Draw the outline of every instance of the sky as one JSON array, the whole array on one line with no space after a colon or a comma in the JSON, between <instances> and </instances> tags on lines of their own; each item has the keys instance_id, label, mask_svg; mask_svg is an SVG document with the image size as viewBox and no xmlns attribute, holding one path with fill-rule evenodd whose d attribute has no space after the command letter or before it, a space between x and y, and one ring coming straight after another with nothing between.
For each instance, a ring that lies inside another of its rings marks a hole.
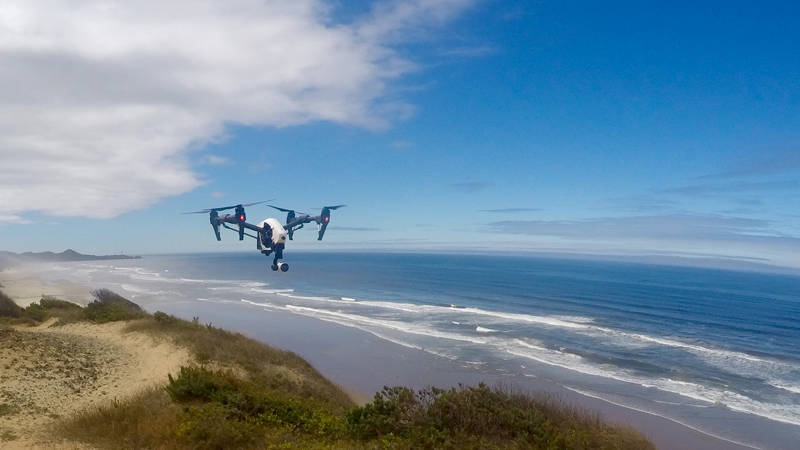
<instances>
[{"instance_id":1,"label":"sky","mask_svg":"<svg viewBox=\"0 0 800 450\"><path fill-rule=\"evenodd\" d=\"M0 10L0 249L15 251L76 249L88 253L159 253L251 250L253 241L238 242L231 232L217 243L205 217L178 213L211 207L274 199L274 204L315 214L322 205L344 203L349 206L335 212L323 243L311 229L298 232L290 249L504 252L707 258L800 268L800 35L798 2L559 2L476 0L340 1L307 0L46 1L4 0ZM260 204L247 210L250 220L277 216Z\"/></svg>"}]
</instances>

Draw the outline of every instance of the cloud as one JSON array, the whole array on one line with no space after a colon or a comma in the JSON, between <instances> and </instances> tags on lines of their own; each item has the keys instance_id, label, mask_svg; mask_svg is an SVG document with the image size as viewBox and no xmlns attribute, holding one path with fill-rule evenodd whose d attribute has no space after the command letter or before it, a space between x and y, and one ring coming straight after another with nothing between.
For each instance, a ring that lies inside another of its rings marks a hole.
<instances>
[{"instance_id":1,"label":"cloud","mask_svg":"<svg viewBox=\"0 0 800 450\"><path fill-rule=\"evenodd\" d=\"M782 180L780 181L760 181L756 182L746 181L742 181L723 183L704 183L657 190L656 192L662 194L675 194L689 196L707 196L733 194L742 194L773 191L783 191L800 189L800 180Z\"/></svg>"},{"instance_id":2,"label":"cloud","mask_svg":"<svg viewBox=\"0 0 800 450\"><path fill-rule=\"evenodd\" d=\"M742 161L727 170L702 177L700 178L727 178L776 175L794 172L800 172L800 147L776 149L746 158Z\"/></svg>"},{"instance_id":3,"label":"cloud","mask_svg":"<svg viewBox=\"0 0 800 450\"><path fill-rule=\"evenodd\" d=\"M454 17L472 2L468 0L425 0L384 2L350 23L336 22L334 9L321 0L256 0L107 2L102 0L48 1L5 0L0 7L0 84L6 87L0 91L0 203L13 217L33 210L50 215L107 218L151 205L166 196L188 192L203 183L190 164L189 153L224 135L226 125L286 127L321 120L376 129L408 113L409 106L389 95L392 82L415 68L398 51L397 43Z\"/></svg>"},{"instance_id":4,"label":"cloud","mask_svg":"<svg viewBox=\"0 0 800 450\"><path fill-rule=\"evenodd\" d=\"M520 220L492 222L488 224L489 231L502 234L524 235L536 238L536 242L547 243L555 248L585 251L598 251L608 254L633 251L639 254L668 251L700 256L711 254L733 258L764 258L773 264L790 267L800 267L800 237L783 234L774 230L771 221L748 218L717 215L673 214L665 215L593 218L568 221Z\"/></svg>"},{"instance_id":5,"label":"cloud","mask_svg":"<svg viewBox=\"0 0 800 450\"><path fill-rule=\"evenodd\" d=\"M389 145L393 148L399 150L403 150L409 148L413 146L413 142L406 140L393 140Z\"/></svg>"},{"instance_id":6,"label":"cloud","mask_svg":"<svg viewBox=\"0 0 800 450\"><path fill-rule=\"evenodd\" d=\"M465 182L453 183L449 185L460 192L468 193L472 193L480 191L485 189L492 185L492 183L484 181L467 181Z\"/></svg>"},{"instance_id":7,"label":"cloud","mask_svg":"<svg viewBox=\"0 0 800 450\"><path fill-rule=\"evenodd\" d=\"M232 165L233 163L229 158L217 156L218 155L208 154L203 159L203 163L210 165L220 166L227 165Z\"/></svg>"},{"instance_id":8,"label":"cloud","mask_svg":"<svg viewBox=\"0 0 800 450\"><path fill-rule=\"evenodd\" d=\"M542 211L538 208L501 208L499 209L486 209L478 210L479 212L494 213L514 213L527 212L531 212Z\"/></svg>"},{"instance_id":9,"label":"cloud","mask_svg":"<svg viewBox=\"0 0 800 450\"><path fill-rule=\"evenodd\" d=\"M363 232L367 232L380 231L380 228L368 227L360 227L338 226L333 226L333 225L329 228L336 230L342 231Z\"/></svg>"},{"instance_id":10,"label":"cloud","mask_svg":"<svg viewBox=\"0 0 800 450\"><path fill-rule=\"evenodd\" d=\"M226 195L224 193L216 191L214 191L210 193L210 196L215 199L222 198Z\"/></svg>"},{"instance_id":11,"label":"cloud","mask_svg":"<svg viewBox=\"0 0 800 450\"><path fill-rule=\"evenodd\" d=\"M666 215L596 218L572 221L517 220L492 222L488 226L494 231L504 233L550 236L573 238L667 238L701 238L726 237L768 232L770 222L758 219L710 215L673 214Z\"/></svg>"},{"instance_id":12,"label":"cloud","mask_svg":"<svg viewBox=\"0 0 800 450\"><path fill-rule=\"evenodd\" d=\"M0 213L0 225L5 224L27 224L31 223L31 222L15 214Z\"/></svg>"},{"instance_id":13,"label":"cloud","mask_svg":"<svg viewBox=\"0 0 800 450\"><path fill-rule=\"evenodd\" d=\"M483 57L491 55L497 52L497 49L488 45L478 45L474 46L464 46L445 49L439 53L443 56L452 57L475 58Z\"/></svg>"}]
</instances>

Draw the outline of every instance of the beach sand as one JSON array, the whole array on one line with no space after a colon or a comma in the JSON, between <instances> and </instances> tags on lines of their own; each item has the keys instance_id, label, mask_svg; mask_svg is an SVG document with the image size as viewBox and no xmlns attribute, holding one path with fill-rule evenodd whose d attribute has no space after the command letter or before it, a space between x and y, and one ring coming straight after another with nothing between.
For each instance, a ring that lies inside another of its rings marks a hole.
<instances>
[{"instance_id":1,"label":"beach sand","mask_svg":"<svg viewBox=\"0 0 800 450\"><path fill-rule=\"evenodd\" d=\"M10 438L0 442L1 448L76 448L76 444L54 440L48 427L57 419L91 407L110 404L115 400L125 399L151 386L164 384L169 373L178 373L180 366L190 362L189 352L166 341L157 341L145 334L124 332L125 323L118 322L99 325L84 323L53 326L52 320L35 327L17 327L0 330L0 404L6 404L5 413L0 415L0 435Z\"/></svg>"}]
</instances>

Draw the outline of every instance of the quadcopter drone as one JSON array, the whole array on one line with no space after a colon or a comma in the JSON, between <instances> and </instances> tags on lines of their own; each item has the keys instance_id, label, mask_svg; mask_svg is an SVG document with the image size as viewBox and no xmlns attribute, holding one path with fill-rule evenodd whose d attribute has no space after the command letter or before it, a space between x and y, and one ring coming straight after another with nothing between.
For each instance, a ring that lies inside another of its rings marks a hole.
<instances>
[{"instance_id":1,"label":"quadcopter drone","mask_svg":"<svg viewBox=\"0 0 800 450\"><path fill-rule=\"evenodd\" d=\"M256 225L246 222L245 207L264 203L268 201L261 201L252 203L206 209L182 214L209 214L209 220L217 240L221 241L220 226L238 233L240 242L246 236L256 239L257 243L256 249L266 256L275 253L271 268L274 271L288 272L289 268L288 263L282 261L283 253L287 238L292 241L294 232L303 228L304 224L314 222L318 225L318 240L322 240L330 220L331 212L346 205L323 206L320 215L313 216L268 204L272 208L287 213L286 223L282 225L276 218L267 218ZM233 214L220 214L220 211L234 210ZM255 234L246 233L246 229L254 232ZM229 226L231 224L237 227Z\"/></svg>"}]
</instances>

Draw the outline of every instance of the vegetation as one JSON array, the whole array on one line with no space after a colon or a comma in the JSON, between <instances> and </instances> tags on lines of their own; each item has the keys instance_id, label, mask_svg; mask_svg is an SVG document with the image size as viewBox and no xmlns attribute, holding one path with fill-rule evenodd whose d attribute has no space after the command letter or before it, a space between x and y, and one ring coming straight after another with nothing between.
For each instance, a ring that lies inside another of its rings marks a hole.
<instances>
[{"instance_id":1,"label":"vegetation","mask_svg":"<svg viewBox=\"0 0 800 450\"><path fill-rule=\"evenodd\" d=\"M58 299L44 298L37 304L18 310L16 318L39 322L56 316L62 324L82 319L98 323L128 319L127 332L146 332L159 339L168 339L191 350L197 363L183 368L175 377L170 376L164 387L147 390L132 398L114 402L58 422L57 431L63 438L109 448L416 448L650 449L654 446L633 430L607 425L596 416L553 401L482 385L449 389L428 388L417 392L404 387L387 387L375 394L373 402L357 407L344 392L297 355L258 343L240 334L201 324L198 319L186 321L159 311L149 316L141 308L109 290L94 291L95 301L84 308ZM16 311L6 306L4 311Z\"/></svg>"},{"instance_id":2,"label":"vegetation","mask_svg":"<svg viewBox=\"0 0 800 450\"><path fill-rule=\"evenodd\" d=\"M7 296L4 292L0 291L0 318L17 318L21 316L22 310L12 299Z\"/></svg>"},{"instance_id":3,"label":"vegetation","mask_svg":"<svg viewBox=\"0 0 800 450\"><path fill-rule=\"evenodd\" d=\"M4 323L36 325L43 322L50 318L58 318L57 324L63 324L81 321L90 321L96 323L131 320L150 316L136 304L107 289L102 289L91 292L96 299L88 304L85 308L73 303L48 296L43 296L38 303L32 303L25 308L20 307L0 290L0 318L4 319Z\"/></svg>"}]
</instances>

